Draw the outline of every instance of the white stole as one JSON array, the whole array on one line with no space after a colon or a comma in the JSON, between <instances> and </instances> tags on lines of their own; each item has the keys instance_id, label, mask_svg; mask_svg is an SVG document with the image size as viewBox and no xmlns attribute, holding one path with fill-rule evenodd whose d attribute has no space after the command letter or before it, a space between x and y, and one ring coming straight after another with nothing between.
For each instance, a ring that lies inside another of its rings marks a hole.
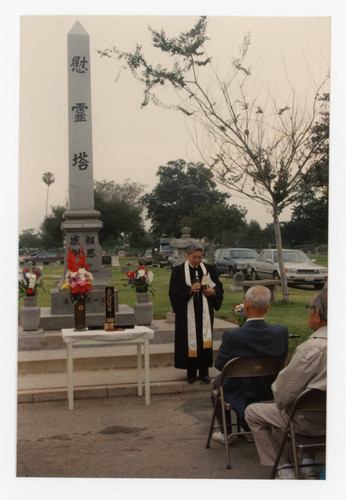
<instances>
[{"instance_id":1,"label":"white stole","mask_svg":"<svg viewBox=\"0 0 346 500\"><path fill-rule=\"evenodd\" d=\"M188 344L188 357L197 357L197 346L196 327L193 294L187 303L187 322ZM202 295L202 326L203 348L212 348L212 337L211 326L208 303L206 296L202 293L202 288L200 292ZM190 265L187 260L184 265L185 279L186 285L191 286ZM200 265L204 275L207 275L207 270L202 261Z\"/></svg>"}]
</instances>

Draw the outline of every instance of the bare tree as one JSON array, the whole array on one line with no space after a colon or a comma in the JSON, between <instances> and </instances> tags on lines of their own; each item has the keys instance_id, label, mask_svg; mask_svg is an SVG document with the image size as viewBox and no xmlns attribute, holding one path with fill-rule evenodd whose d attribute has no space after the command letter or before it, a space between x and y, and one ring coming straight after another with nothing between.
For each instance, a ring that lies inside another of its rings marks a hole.
<instances>
[{"instance_id":1,"label":"bare tree","mask_svg":"<svg viewBox=\"0 0 346 500\"><path fill-rule=\"evenodd\" d=\"M43 182L47 185L46 204L46 216L47 218L48 210L48 198L49 188L51 184L55 182L54 174L50 172L47 172L43 174L42 178Z\"/></svg>"},{"instance_id":2,"label":"bare tree","mask_svg":"<svg viewBox=\"0 0 346 500\"><path fill-rule=\"evenodd\" d=\"M206 55L204 44L208 39L206 35L207 20L202 16L190 31L181 34L176 38L168 38L163 30L159 31L150 28L153 46L161 50L164 61L168 55L174 60L170 70L161 64L154 66L148 63L138 44L134 52L122 52L115 47L97 52L102 56L115 57L120 60L125 60L133 75L144 87L143 107L151 102L157 105L163 105L154 91L169 85L174 91L179 100L169 105L185 114L191 121L190 133L206 165L212 170L217 181L231 190L246 196L268 207L273 217L283 296L284 302L290 302L283 261L280 222L279 217L284 208L296 202L297 198L310 188L306 179L314 177L306 175L316 161L323 137L313 141L313 127L325 101L319 100L328 77L316 87L311 98L298 99L296 90L289 84L289 94L280 105L280 99L263 86L256 89L256 81L246 63L246 57L250 44L250 36L246 35L240 49L239 57L233 58L228 73L223 77L215 70L211 58Z\"/></svg>"}]
</instances>

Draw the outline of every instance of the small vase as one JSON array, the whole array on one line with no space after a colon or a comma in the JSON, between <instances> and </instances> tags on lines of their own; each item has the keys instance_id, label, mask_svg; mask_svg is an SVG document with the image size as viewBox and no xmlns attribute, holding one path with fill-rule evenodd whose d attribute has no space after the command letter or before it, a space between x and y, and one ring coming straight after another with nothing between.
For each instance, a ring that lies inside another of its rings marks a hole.
<instances>
[{"instance_id":1,"label":"small vase","mask_svg":"<svg viewBox=\"0 0 346 500\"><path fill-rule=\"evenodd\" d=\"M74 316L75 326L74 330L77 331L82 331L86 330L85 326L86 322L85 309L85 300L82 300L75 304L74 305Z\"/></svg>"},{"instance_id":2,"label":"small vase","mask_svg":"<svg viewBox=\"0 0 346 500\"><path fill-rule=\"evenodd\" d=\"M32 295L30 296L24 296L24 304L20 310L20 317L22 326L24 331L34 331L39 329L40 321L40 307L37 306L37 295Z\"/></svg>"},{"instance_id":3,"label":"small vase","mask_svg":"<svg viewBox=\"0 0 346 500\"><path fill-rule=\"evenodd\" d=\"M148 326L150 325L153 318L153 304L150 300L150 296L149 292L139 293L137 291L137 301L134 305L135 324L139 325Z\"/></svg>"}]
</instances>

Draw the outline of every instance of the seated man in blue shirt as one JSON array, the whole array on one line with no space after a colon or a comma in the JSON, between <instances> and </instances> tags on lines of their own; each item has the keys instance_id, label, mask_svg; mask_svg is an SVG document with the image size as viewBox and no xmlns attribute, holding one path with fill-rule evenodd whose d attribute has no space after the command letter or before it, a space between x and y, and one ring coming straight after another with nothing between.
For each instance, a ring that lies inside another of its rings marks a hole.
<instances>
[{"instance_id":1,"label":"seated man in blue shirt","mask_svg":"<svg viewBox=\"0 0 346 500\"><path fill-rule=\"evenodd\" d=\"M285 325L274 324L270 325L265 322L264 316L269 309L271 294L268 288L261 286L254 286L248 289L244 299L244 310L247 321L243 326L226 330L223 335L221 344L214 365L220 372L228 361L236 357L261 357L266 356L281 357L284 362L288 352L288 331ZM239 417L243 419L246 406L252 403L272 399L271 385L276 377L273 376L253 378L227 378L224 382L224 396L226 401L230 403L233 409ZM213 440L224 444L224 439L222 431L214 431L212 438ZM222 426L221 408L219 404L217 418L220 426ZM213 388L217 388L220 374L215 379ZM214 405L214 397L212 392L212 401Z\"/></svg>"}]
</instances>

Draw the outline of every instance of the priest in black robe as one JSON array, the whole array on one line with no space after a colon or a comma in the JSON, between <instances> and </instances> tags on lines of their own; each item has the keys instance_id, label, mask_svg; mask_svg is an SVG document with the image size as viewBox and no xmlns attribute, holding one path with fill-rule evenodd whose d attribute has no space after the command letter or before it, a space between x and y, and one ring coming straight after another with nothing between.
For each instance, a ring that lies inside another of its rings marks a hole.
<instances>
[{"instance_id":1,"label":"priest in black robe","mask_svg":"<svg viewBox=\"0 0 346 500\"><path fill-rule=\"evenodd\" d=\"M214 315L214 309L219 311L223 298L223 288L216 270L213 266L202 262L204 249L201 244L192 244L188 249L186 262L173 268L170 281L169 295L173 311L175 315L175 346L174 367L187 370L187 382L194 383L197 379L197 370L202 381L210 384L209 367L213 366L212 332Z\"/></svg>"}]
</instances>

